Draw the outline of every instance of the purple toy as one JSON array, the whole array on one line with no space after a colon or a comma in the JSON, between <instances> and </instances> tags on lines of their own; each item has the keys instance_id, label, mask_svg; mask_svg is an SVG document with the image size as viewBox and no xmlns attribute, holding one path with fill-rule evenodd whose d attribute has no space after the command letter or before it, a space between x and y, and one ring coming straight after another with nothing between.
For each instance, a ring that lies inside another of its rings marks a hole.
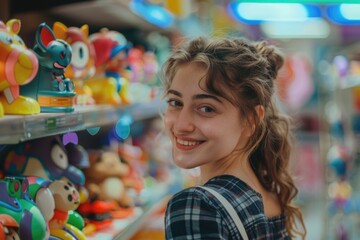
<instances>
[{"instance_id":1,"label":"purple toy","mask_svg":"<svg viewBox=\"0 0 360 240\"><path fill-rule=\"evenodd\" d=\"M49 136L13 145L9 145L8 148L3 151L4 152L0 159L0 164L5 173L6 176L35 176L50 180L59 180L65 177L66 178L73 183L77 185L84 185L85 181L85 177L83 173L80 169L89 164L87 152L79 145L71 143L64 146L59 136Z\"/></svg>"}]
</instances>

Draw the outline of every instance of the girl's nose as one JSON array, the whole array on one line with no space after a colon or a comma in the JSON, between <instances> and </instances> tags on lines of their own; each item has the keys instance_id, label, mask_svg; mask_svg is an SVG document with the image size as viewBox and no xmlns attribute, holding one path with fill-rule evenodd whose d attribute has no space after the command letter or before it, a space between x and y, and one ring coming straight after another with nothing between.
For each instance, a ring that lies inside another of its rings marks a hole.
<instances>
[{"instance_id":1,"label":"girl's nose","mask_svg":"<svg viewBox=\"0 0 360 240\"><path fill-rule=\"evenodd\" d=\"M175 119L174 128L175 131L179 133L186 132L190 132L194 131L195 127L193 115L191 110L183 108L179 113L177 117L177 119Z\"/></svg>"}]
</instances>

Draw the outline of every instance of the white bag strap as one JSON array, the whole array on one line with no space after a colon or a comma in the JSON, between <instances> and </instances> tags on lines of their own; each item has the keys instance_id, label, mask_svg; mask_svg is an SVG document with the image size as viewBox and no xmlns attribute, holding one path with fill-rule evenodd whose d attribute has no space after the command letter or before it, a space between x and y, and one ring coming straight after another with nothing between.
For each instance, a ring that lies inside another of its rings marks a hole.
<instances>
[{"instance_id":1,"label":"white bag strap","mask_svg":"<svg viewBox=\"0 0 360 240\"><path fill-rule=\"evenodd\" d=\"M240 233L240 234L244 240L248 240L248 236L247 235L244 227L238 215L233 207L229 202L229 201L224 198L221 194L214 190L208 187L202 186L198 186L201 188L209 192L217 198L223 205L227 211L230 215L237 227Z\"/></svg>"}]
</instances>

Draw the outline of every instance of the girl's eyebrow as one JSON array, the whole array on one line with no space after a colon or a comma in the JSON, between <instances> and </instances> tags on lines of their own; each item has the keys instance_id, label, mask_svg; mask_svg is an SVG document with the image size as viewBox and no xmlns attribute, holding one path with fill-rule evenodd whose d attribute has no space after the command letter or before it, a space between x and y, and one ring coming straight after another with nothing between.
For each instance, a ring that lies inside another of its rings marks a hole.
<instances>
[{"instance_id":1,"label":"girl's eyebrow","mask_svg":"<svg viewBox=\"0 0 360 240\"><path fill-rule=\"evenodd\" d=\"M217 96L209 94L197 94L193 96L194 101L195 100L198 99L213 99L220 103L222 103L222 101ZM182 94L179 92L175 90L171 89L170 88L167 92L167 94L172 94L178 96L178 97L182 97Z\"/></svg>"},{"instance_id":2,"label":"girl's eyebrow","mask_svg":"<svg viewBox=\"0 0 360 240\"><path fill-rule=\"evenodd\" d=\"M213 99L220 103L222 103L222 101L217 96L209 94L198 94L194 96L193 99Z\"/></svg>"},{"instance_id":3,"label":"girl's eyebrow","mask_svg":"<svg viewBox=\"0 0 360 240\"><path fill-rule=\"evenodd\" d=\"M170 88L167 92L167 94L171 94L175 95L179 97L182 97L182 94L179 92L175 90L171 89Z\"/></svg>"}]
</instances>

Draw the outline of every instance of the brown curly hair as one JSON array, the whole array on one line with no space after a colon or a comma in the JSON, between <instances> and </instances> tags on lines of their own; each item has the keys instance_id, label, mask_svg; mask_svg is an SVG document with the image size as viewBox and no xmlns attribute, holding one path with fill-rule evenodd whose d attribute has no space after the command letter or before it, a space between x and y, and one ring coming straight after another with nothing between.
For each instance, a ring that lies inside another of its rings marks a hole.
<instances>
[{"instance_id":1,"label":"brown curly hair","mask_svg":"<svg viewBox=\"0 0 360 240\"><path fill-rule=\"evenodd\" d=\"M274 99L275 82L279 69L284 65L284 59L278 48L263 41L254 42L243 38L212 38L198 37L175 49L173 53L163 66L162 77L165 92L169 89L173 78L179 65L194 62L202 64L208 70L205 78L207 91L225 98L240 109L242 116L247 116L247 121L251 122L255 121L255 130L244 149L250 153L250 163L257 177L263 186L277 196L286 218L286 227L291 237L298 235L305 240L306 230L301 210L292 203L298 193L297 189L288 169L293 145L292 125L290 116L281 113L276 106ZM258 116L255 108L260 105L265 109L264 119Z\"/></svg>"}]
</instances>

